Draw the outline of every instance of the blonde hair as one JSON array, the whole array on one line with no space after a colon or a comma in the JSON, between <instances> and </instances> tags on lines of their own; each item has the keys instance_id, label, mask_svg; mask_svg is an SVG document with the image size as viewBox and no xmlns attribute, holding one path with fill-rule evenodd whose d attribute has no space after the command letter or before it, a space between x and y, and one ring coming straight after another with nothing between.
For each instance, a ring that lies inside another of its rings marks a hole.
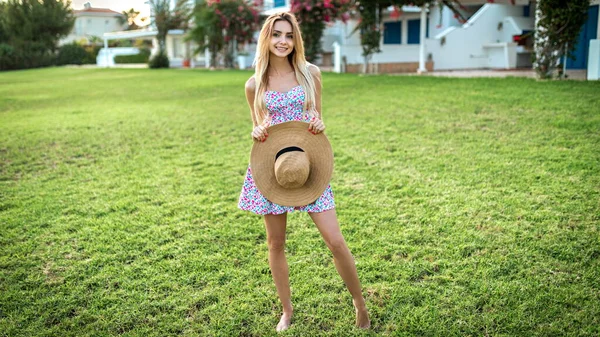
<instances>
[{"instance_id":1,"label":"blonde hair","mask_svg":"<svg viewBox=\"0 0 600 337\"><path fill-rule=\"evenodd\" d=\"M294 70L297 82L301 85L305 94L304 111L311 109L316 109L315 95L316 89L314 81L304 54L304 46L298 22L293 14L286 12L281 12L270 15L266 20L263 25L258 38L255 62L255 73L254 75L256 88L255 93L253 121L256 125L260 124L268 114L264 96L267 90L268 80L268 76L267 72L269 64L270 53L269 46L275 22L282 20L289 22L292 27L293 40L294 46L293 50L288 56L288 61Z\"/></svg>"}]
</instances>

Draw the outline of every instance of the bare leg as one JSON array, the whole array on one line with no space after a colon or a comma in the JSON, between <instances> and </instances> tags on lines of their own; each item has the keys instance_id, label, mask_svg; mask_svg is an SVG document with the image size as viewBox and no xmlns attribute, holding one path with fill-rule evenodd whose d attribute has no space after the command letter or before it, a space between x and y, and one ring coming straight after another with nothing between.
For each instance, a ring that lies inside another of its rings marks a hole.
<instances>
[{"instance_id":1,"label":"bare leg","mask_svg":"<svg viewBox=\"0 0 600 337\"><path fill-rule=\"evenodd\" d=\"M291 301L291 294L289 282L289 276L288 265L285 254L286 227L287 213L279 215L265 215L265 225L267 233L267 243L269 251L269 264L271 271L272 277L274 281L280 301L283 307L283 313L275 331L282 331L286 329L290 326L293 313Z\"/></svg>"},{"instance_id":2,"label":"bare leg","mask_svg":"<svg viewBox=\"0 0 600 337\"><path fill-rule=\"evenodd\" d=\"M335 266L346 285L353 298L356 314L356 326L366 329L370 327L370 322L364 298L363 299L361 287L353 257L342 235L334 209L319 213L309 213L311 217L317 226L328 247L333 254Z\"/></svg>"}]
</instances>

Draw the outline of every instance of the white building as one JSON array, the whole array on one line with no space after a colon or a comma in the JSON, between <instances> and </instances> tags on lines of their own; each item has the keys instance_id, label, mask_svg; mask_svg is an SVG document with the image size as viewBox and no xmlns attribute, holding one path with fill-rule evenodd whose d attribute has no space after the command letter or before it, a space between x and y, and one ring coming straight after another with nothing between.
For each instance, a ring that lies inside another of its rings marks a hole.
<instances>
[{"instance_id":1,"label":"white building","mask_svg":"<svg viewBox=\"0 0 600 337\"><path fill-rule=\"evenodd\" d=\"M370 71L385 73L461 69L511 69L519 67L531 68L531 47L525 44L525 40L516 43L516 39L533 31L535 22L534 11L527 0L516 0L514 4L507 0L496 0L493 4L483 0L464 0L460 1L466 9L462 11L467 20L462 24L449 8L435 6L431 8L425 7L404 6L397 12L391 7L382 13L382 35L380 43L381 52L373 54L370 60ZM352 19L347 25L338 23L327 31L324 40L337 42L339 46L333 59L339 61L334 66L338 71L353 72L362 72L364 65L359 33L350 34L358 23Z\"/></svg>"},{"instance_id":2,"label":"white building","mask_svg":"<svg viewBox=\"0 0 600 337\"><path fill-rule=\"evenodd\" d=\"M381 52L371 55L369 70L382 73L462 69L500 69L531 68L532 46L533 39L531 35L535 28L535 1L525 0L495 0L493 4L485 0L461 0L464 7L463 14L468 20L460 23L449 8L434 6L432 8L405 6L397 13L391 6L382 13L382 35L380 44ZM362 72L364 63L359 32L352 33L357 24L357 20L351 20L346 24L337 22L325 30L322 41L323 54L319 64L326 66L333 65L334 71L347 72ZM600 34L600 26L598 22L598 7L600 0L592 0L589 8L587 20L582 28L575 51L575 58L566 60L567 69L588 69L588 55L595 55L593 49ZM288 11L290 7L290 0L266 0L263 14L267 15L280 11ZM592 68L600 61L591 59ZM592 47L592 54L588 52Z\"/></svg>"},{"instance_id":3,"label":"white building","mask_svg":"<svg viewBox=\"0 0 600 337\"><path fill-rule=\"evenodd\" d=\"M383 73L462 69L500 69L531 68L533 33L535 26L535 1L525 0L495 0L493 4L485 0L462 0L466 22L460 22L449 8L434 6L430 8L424 7L404 6L398 13L391 7L382 13L381 53L373 54L369 62L372 71ZM339 72L362 72L364 63L359 32L352 33L357 24L357 20L351 20L346 24L336 22L325 29L322 40L322 57L317 63L324 67L330 67ZM582 28L575 51L575 58L567 60L566 69L589 69L600 74L599 60L592 59L588 65L588 55L600 54L594 48L599 45L600 27L598 23L598 11L600 0L591 0L587 20ZM195 48L183 41L185 32L173 29L167 37L167 53L173 67L181 66L186 56L186 48ZM262 15L266 16L277 12L290 10L290 0L265 0ZM104 38L130 38L137 34L141 37L155 35L153 31L106 33ZM252 65L256 45L246 45L247 56L238 57L239 64ZM191 66L208 66L209 54L191 56ZM191 5L196 0L190 0Z\"/></svg>"},{"instance_id":4,"label":"white building","mask_svg":"<svg viewBox=\"0 0 600 337\"><path fill-rule=\"evenodd\" d=\"M166 39L166 52L169 59L170 67L177 67L188 66L193 67L206 65L205 60L209 58L204 54L193 55L193 51L196 47L193 43L184 41L185 32L180 29L169 30ZM151 55L158 53L158 42L156 38L157 32L155 25L152 24L142 29L127 31L116 31L105 33L101 36L104 40L105 48L108 48L108 40L121 39L153 39L153 47L151 51ZM115 63L107 59L105 62L98 62L98 66L109 66ZM188 0L189 6L193 9L198 0ZM109 51L103 54L110 59L116 54ZM150 22L154 22L154 13L150 7ZM171 7L175 8L175 0L171 0ZM189 65L185 65L185 61L189 61Z\"/></svg>"},{"instance_id":5,"label":"white building","mask_svg":"<svg viewBox=\"0 0 600 337\"><path fill-rule=\"evenodd\" d=\"M101 39L105 33L124 30L128 27L127 23L121 24L120 21L123 17L123 14L106 8L96 8L92 7L91 2L86 2L83 10L74 10L75 22L73 29L67 37L60 41L60 44L65 44L77 41L84 41L89 44L91 38L94 37Z\"/></svg>"}]
</instances>

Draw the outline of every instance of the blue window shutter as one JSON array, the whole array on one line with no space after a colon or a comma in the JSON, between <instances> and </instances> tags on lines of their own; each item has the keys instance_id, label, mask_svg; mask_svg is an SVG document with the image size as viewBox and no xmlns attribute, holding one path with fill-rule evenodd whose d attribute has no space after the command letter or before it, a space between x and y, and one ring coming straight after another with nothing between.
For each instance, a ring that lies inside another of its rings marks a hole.
<instances>
[{"instance_id":1,"label":"blue window shutter","mask_svg":"<svg viewBox=\"0 0 600 337\"><path fill-rule=\"evenodd\" d=\"M274 7L281 7L285 6L285 0L274 0Z\"/></svg>"},{"instance_id":2,"label":"blue window shutter","mask_svg":"<svg viewBox=\"0 0 600 337\"><path fill-rule=\"evenodd\" d=\"M523 7L523 16L526 17L530 17L530 5L527 5Z\"/></svg>"},{"instance_id":3,"label":"blue window shutter","mask_svg":"<svg viewBox=\"0 0 600 337\"><path fill-rule=\"evenodd\" d=\"M417 20L408 20L408 39L407 43L410 44L419 44L420 42L420 19L415 19Z\"/></svg>"},{"instance_id":4,"label":"blue window shutter","mask_svg":"<svg viewBox=\"0 0 600 337\"><path fill-rule=\"evenodd\" d=\"M401 44L401 21L397 21L399 22L385 22L384 25L384 39L383 43L386 44Z\"/></svg>"}]
</instances>

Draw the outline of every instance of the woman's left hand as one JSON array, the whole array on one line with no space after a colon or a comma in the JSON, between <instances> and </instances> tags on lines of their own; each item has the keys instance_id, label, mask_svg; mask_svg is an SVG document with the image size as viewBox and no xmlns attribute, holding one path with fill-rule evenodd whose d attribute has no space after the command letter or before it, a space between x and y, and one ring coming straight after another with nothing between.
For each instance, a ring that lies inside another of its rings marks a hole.
<instances>
[{"instance_id":1,"label":"woman's left hand","mask_svg":"<svg viewBox=\"0 0 600 337\"><path fill-rule=\"evenodd\" d=\"M315 110L313 110L309 112L309 116L311 116L311 119L309 123L308 130L310 132L314 134L317 134L322 132L325 130L325 126L321 118L320 119L320 114Z\"/></svg>"}]
</instances>

